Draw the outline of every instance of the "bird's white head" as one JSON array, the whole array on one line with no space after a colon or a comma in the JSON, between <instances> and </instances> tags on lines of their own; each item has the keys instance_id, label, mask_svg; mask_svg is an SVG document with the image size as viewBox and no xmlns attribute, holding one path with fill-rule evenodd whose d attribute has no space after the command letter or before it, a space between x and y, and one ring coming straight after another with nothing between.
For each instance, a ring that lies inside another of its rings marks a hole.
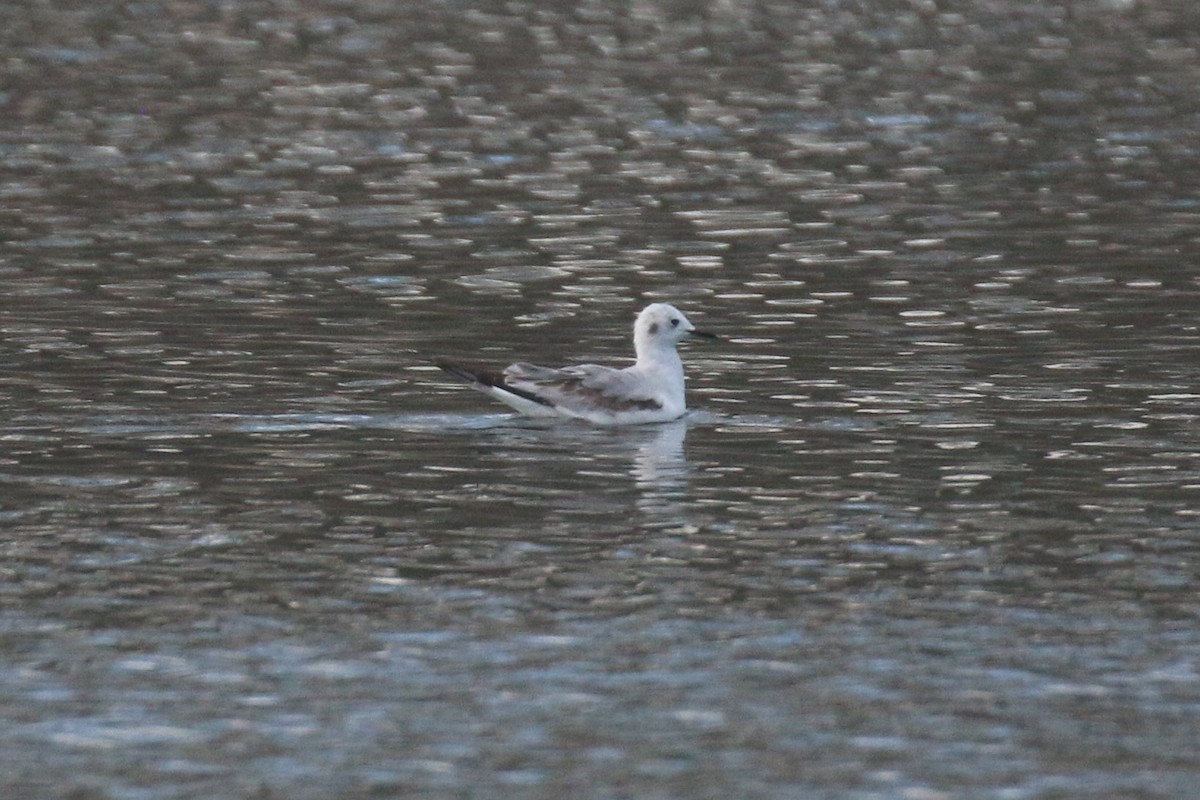
<instances>
[{"instance_id":1,"label":"bird's white head","mask_svg":"<svg viewBox=\"0 0 1200 800\"><path fill-rule=\"evenodd\" d=\"M679 341L690 336L698 336L706 338L717 338L712 334L697 330L689 321L684 314L670 304L662 303L655 303L646 307L639 313L634 326L635 347L639 357L663 350L672 350Z\"/></svg>"}]
</instances>

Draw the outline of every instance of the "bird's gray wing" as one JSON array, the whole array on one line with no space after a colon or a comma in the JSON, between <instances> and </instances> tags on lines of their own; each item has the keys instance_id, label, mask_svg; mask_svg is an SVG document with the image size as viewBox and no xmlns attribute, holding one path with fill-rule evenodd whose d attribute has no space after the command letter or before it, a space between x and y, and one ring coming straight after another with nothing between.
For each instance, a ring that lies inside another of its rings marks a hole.
<instances>
[{"instance_id":1,"label":"bird's gray wing","mask_svg":"<svg viewBox=\"0 0 1200 800\"><path fill-rule=\"evenodd\" d=\"M525 363L515 363L504 370L504 384L535 397L541 402L565 409L618 411L657 410L662 408L662 402L644 391L640 391L633 377L625 370L590 364L574 366L559 369L543 367Z\"/></svg>"}]
</instances>

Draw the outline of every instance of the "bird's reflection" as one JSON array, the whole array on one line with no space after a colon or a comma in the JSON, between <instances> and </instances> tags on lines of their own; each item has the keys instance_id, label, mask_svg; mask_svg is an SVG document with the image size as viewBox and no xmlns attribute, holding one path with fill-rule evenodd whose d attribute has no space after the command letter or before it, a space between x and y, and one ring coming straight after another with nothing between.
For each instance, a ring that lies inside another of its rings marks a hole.
<instances>
[{"instance_id":1,"label":"bird's reflection","mask_svg":"<svg viewBox=\"0 0 1200 800\"><path fill-rule=\"evenodd\" d=\"M690 471L683 447L688 428L688 422L682 419L637 430L638 442L631 466L631 473L638 491L637 506L653 524L675 527L687 525L685 498L687 494Z\"/></svg>"}]
</instances>

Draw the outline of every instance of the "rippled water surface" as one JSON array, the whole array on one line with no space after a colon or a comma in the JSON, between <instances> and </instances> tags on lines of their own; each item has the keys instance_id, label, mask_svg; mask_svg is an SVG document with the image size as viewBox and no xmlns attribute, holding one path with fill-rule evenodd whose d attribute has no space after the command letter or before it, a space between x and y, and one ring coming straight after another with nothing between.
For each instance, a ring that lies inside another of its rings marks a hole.
<instances>
[{"instance_id":1,"label":"rippled water surface","mask_svg":"<svg viewBox=\"0 0 1200 800\"><path fill-rule=\"evenodd\" d=\"M1200 347L1200 12L1185 0L1019 2L386 2L74 3L53 0L0 6L0 113L0 378L0 783L11 798L130 798L1186 798L1200 781ZM692 413L676 423L617 430L522 420L425 364L423 354L493 361L625 360L633 314L649 300L670 300L724 340L686 346Z\"/></svg>"}]
</instances>

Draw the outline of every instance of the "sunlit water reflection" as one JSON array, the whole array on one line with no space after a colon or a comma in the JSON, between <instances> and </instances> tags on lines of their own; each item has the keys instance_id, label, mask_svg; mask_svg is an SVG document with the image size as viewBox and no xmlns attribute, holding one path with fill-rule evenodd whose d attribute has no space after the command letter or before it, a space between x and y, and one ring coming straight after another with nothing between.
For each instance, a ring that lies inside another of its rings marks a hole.
<instances>
[{"instance_id":1,"label":"sunlit water reflection","mask_svg":"<svg viewBox=\"0 0 1200 800\"><path fill-rule=\"evenodd\" d=\"M1196 590L1200 477L1197 228L1196 12L1189 3L960 4L953 10L911 4L635 5L306 3L144 4L117 9L14 3L0 9L11 74L0 90L0 275L8 301L0 321L0 547L0 783L11 797L289 797L1188 797L1200 775L1200 604ZM672 424L619 430L521 420L428 367L419 355L621 363L634 312L652 298L673 301L724 342L685 347L692 413Z\"/></svg>"}]
</instances>

